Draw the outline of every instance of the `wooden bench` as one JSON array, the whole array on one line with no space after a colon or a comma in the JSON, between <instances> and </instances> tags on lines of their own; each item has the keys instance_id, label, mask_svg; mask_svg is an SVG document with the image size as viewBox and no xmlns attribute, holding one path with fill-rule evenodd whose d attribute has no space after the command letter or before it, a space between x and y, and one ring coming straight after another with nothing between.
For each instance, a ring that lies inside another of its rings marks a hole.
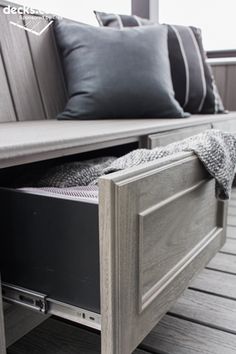
<instances>
[{"instance_id":1,"label":"wooden bench","mask_svg":"<svg viewBox=\"0 0 236 354\"><path fill-rule=\"evenodd\" d=\"M222 246L225 240L225 226L226 204L215 200L214 182L196 157L191 153L184 153L179 155L102 177L99 182L99 231L100 255L101 325L95 327L101 329L102 345L102 354L130 354L169 309L188 285L193 276L201 270ZM62 110L66 101L66 90L60 61L51 27L40 37L11 25L7 16L2 11L5 2L0 3L0 28L1 32L0 47L0 119L1 123L0 136L0 185L6 180L8 175L17 174L18 167L39 162L43 164L53 159L78 155L86 152L91 155L96 152L129 150L138 147L154 148L159 145L164 145L210 128L221 128L236 131L236 113L220 115L193 116L187 119L161 119L78 121L55 121L56 114ZM91 320L81 317L75 309L66 312L65 308L56 309L46 297L48 314L55 314L89 326L94 326ZM3 283L8 282L3 273Z\"/></svg>"}]
</instances>

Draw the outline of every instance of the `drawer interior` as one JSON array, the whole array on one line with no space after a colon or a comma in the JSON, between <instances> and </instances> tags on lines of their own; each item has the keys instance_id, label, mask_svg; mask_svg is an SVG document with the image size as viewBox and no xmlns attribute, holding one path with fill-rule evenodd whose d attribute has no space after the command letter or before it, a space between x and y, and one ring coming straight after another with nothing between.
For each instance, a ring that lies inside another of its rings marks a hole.
<instances>
[{"instance_id":1,"label":"drawer interior","mask_svg":"<svg viewBox=\"0 0 236 354\"><path fill-rule=\"evenodd\" d=\"M35 194L31 192L0 188L2 223L2 236L0 254L0 267L3 282L15 285L41 293L50 298L91 311L100 312L99 251L98 222L98 204L94 201L89 202L77 200L72 197L67 197Z\"/></svg>"},{"instance_id":2,"label":"drawer interior","mask_svg":"<svg viewBox=\"0 0 236 354\"><path fill-rule=\"evenodd\" d=\"M8 287L20 289L41 294L47 298L59 303L82 309L96 314L100 314L100 285L99 252L98 198L98 186L90 187L92 191L92 197L82 197L75 192L68 193L34 188L34 182L39 178L50 168L66 162L86 160L102 156L120 156L138 147L136 143L114 147L110 149L105 149L58 159L44 161L0 170L0 189L2 224L2 236L0 252L0 269L3 283ZM27 295L20 294L21 303L27 302Z\"/></svg>"}]
</instances>

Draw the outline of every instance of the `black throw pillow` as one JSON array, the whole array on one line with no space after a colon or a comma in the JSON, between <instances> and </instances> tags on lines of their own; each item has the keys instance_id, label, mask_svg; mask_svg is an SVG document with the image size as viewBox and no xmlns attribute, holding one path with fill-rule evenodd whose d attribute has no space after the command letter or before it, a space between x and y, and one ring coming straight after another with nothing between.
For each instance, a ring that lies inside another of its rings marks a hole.
<instances>
[{"instance_id":1,"label":"black throw pillow","mask_svg":"<svg viewBox=\"0 0 236 354\"><path fill-rule=\"evenodd\" d=\"M206 57L202 41L201 30L197 28L193 27L173 25L167 25L168 29L168 45L169 55L173 85L175 93L175 97L183 109L191 113L203 113L207 114L214 113L223 113L224 109L213 75L211 68L206 61ZM95 11L95 14L101 26L117 28L121 29L125 27L155 25L154 22L131 15L123 15L109 14Z\"/></svg>"},{"instance_id":2,"label":"black throw pillow","mask_svg":"<svg viewBox=\"0 0 236 354\"><path fill-rule=\"evenodd\" d=\"M124 29L120 31L106 28L98 28L63 19L56 21L54 26L57 42L61 51L68 90L69 99L64 111L58 115L58 119L84 119L139 118L162 118L171 117L176 118L189 116L183 110L175 99L168 57L167 34L167 28L159 25L128 29Z\"/></svg>"}]
</instances>

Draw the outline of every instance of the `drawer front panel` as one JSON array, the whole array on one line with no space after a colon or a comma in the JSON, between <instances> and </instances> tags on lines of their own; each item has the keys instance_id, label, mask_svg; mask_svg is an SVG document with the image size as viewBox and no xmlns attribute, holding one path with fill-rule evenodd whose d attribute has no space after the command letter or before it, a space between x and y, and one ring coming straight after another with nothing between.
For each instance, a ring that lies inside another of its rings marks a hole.
<instances>
[{"instance_id":1,"label":"drawer front panel","mask_svg":"<svg viewBox=\"0 0 236 354\"><path fill-rule=\"evenodd\" d=\"M217 223L217 206L212 196L214 196L214 183L204 183L199 182L189 189L182 191L171 198L161 202L139 214L139 224L140 232L139 236L140 248L139 260L140 278L140 312L150 303L148 302L153 300L153 295L158 292L167 284L169 279L176 274L192 255L194 248L208 235L215 231ZM209 204L205 202L209 199Z\"/></svg>"},{"instance_id":2,"label":"drawer front panel","mask_svg":"<svg viewBox=\"0 0 236 354\"><path fill-rule=\"evenodd\" d=\"M105 353L130 353L169 309L187 286L192 277L204 266L220 247L225 237L224 226L224 205L215 199L215 181L211 179L205 169L196 157L190 153L185 153L174 157L168 158L161 162L154 162L128 170L109 175L100 179L100 249L102 326L102 330L107 335L102 337L103 349ZM112 341L106 340L113 337Z\"/></svg>"},{"instance_id":3,"label":"drawer front panel","mask_svg":"<svg viewBox=\"0 0 236 354\"><path fill-rule=\"evenodd\" d=\"M159 146L164 146L177 141L184 139L202 132L207 129L211 129L211 124L203 124L205 125L196 126L182 129L178 129L176 130L163 133L161 133L149 135L148 140L148 148L152 149Z\"/></svg>"}]
</instances>

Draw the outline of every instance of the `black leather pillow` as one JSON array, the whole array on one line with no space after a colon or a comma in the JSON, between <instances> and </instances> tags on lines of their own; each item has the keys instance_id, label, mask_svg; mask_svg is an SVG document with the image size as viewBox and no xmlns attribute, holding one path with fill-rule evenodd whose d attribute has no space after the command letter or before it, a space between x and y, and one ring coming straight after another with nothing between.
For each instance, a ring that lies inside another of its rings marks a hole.
<instances>
[{"instance_id":1,"label":"black leather pillow","mask_svg":"<svg viewBox=\"0 0 236 354\"><path fill-rule=\"evenodd\" d=\"M58 115L58 119L85 119L132 118L183 117L187 116L174 97L173 88L168 57L167 36L167 28L160 25L120 30L122 31L94 27L63 19L55 22L55 29L56 39L61 51L67 83L69 99L64 111Z\"/></svg>"},{"instance_id":2,"label":"black leather pillow","mask_svg":"<svg viewBox=\"0 0 236 354\"><path fill-rule=\"evenodd\" d=\"M167 25L168 29L168 45L172 79L176 99L185 110L191 113L220 113L224 112L224 108L216 86L212 71L207 62L202 42L201 32L199 28L184 26L179 26ZM122 28L126 27L154 25L152 21L129 15L122 15L110 14L94 11L100 25L115 28Z\"/></svg>"}]
</instances>

